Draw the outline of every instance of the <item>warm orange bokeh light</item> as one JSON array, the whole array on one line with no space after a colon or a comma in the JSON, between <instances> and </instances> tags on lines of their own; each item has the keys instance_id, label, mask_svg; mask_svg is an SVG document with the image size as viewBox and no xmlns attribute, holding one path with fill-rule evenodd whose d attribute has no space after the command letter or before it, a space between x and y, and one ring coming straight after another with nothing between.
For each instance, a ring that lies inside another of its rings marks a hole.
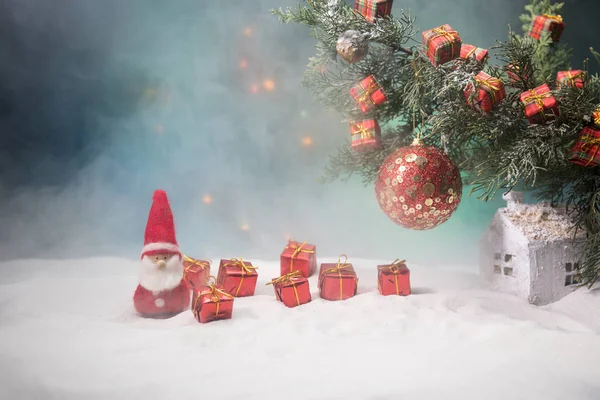
<instances>
[{"instance_id":1,"label":"warm orange bokeh light","mask_svg":"<svg viewBox=\"0 0 600 400\"><path fill-rule=\"evenodd\" d=\"M302 145L305 147L309 147L313 145L313 140L310 136L306 136L302 138Z\"/></svg>"},{"instance_id":2,"label":"warm orange bokeh light","mask_svg":"<svg viewBox=\"0 0 600 400\"><path fill-rule=\"evenodd\" d=\"M248 231L250 228L248 224L242 224L240 228L243 231Z\"/></svg>"},{"instance_id":3,"label":"warm orange bokeh light","mask_svg":"<svg viewBox=\"0 0 600 400\"><path fill-rule=\"evenodd\" d=\"M239 64L240 68L244 69L247 68L248 64L248 63L246 59L242 59Z\"/></svg>"},{"instance_id":4,"label":"warm orange bokeh light","mask_svg":"<svg viewBox=\"0 0 600 400\"><path fill-rule=\"evenodd\" d=\"M275 82L272 80L266 80L263 82L263 86L265 90L269 91L273 91L275 88Z\"/></svg>"},{"instance_id":5,"label":"warm orange bokeh light","mask_svg":"<svg viewBox=\"0 0 600 400\"><path fill-rule=\"evenodd\" d=\"M210 204L214 201L213 200L212 196L208 195L204 195L203 198L203 202L206 204Z\"/></svg>"},{"instance_id":6,"label":"warm orange bokeh light","mask_svg":"<svg viewBox=\"0 0 600 400\"><path fill-rule=\"evenodd\" d=\"M257 93L259 90L259 86L256 84L255 84L250 87L250 92L253 93Z\"/></svg>"},{"instance_id":7,"label":"warm orange bokeh light","mask_svg":"<svg viewBox=\"0 0 600 400\"><path fill-rule=\"evenodd\" d=\"M161 124L157 124L155 128L156 132L158 135L162 135L164 132L164 126Z\"/></svg>"},{"instance_id":8,"label":"warm orange bokeh light","mask_svg":"<svg viewBox=\"0 0 600 400\"><path fill-rule=\"evenodd\" d=\"M246 27L243 32L245 36L249 37L250 36L252 35L253 31L251 27Z\"/></svg>"}]
</instances>

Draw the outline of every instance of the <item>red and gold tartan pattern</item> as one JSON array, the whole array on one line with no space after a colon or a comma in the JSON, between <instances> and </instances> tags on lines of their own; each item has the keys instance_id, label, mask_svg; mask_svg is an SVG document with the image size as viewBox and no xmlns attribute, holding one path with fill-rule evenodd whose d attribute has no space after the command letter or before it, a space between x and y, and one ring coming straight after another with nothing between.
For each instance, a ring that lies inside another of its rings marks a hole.
<instances>
[{"instance_id":1,"label":"red and gold tartan pattern","mask_svg":"<svg viewBox=\"0 0 600 400\"><path fill-rule=\"evenodd\" d=\"M464 60L469 58L473 58L480 62L487 62L489 57L489 53L487 49L479 48L475 46L467 44L462 44L460 52L460 58Z\"/></svg>"},{"instance_id":2,"label":"red and gold tartan pattern","mask_svg":"<svg viewBox=\"0 0 600 400\"><path fill-rule=\"evenodd\" d=\"M374 23L376 19L388 16L391 14L393 0L355 0L354 10L359 13L369 22Z\"/></svg>"},{"instance_id":3,"label":"red and gold tartan pattern","mask_svg":"<svg viewBox=\"0 0 600 400\"><path fill-rule=\"evenodd\" d=\"M557 88L561 88L567 86L575 88L582 89L584 85L585 72L581 70L572 70L568 71L558 71L556 81Z\"/></svg>"},{"instance_id":4,"label":"red and gold tartan pattern","mask_svg":"<svg viewBox=\"0 0 600 400\"><path fill-rule=\"evenodd\" d=\"M387 99L383 90L373 75L371 75L364 79L358 84L354 86L350 89L350 94L355 100L363 113L367 113L376 108L376 106L383 104Z\"/></svg>"},{"instance_id":5,"label":"red and gold tartan pattern","mask_svg":"<svg viewBox=\"0 0 600 400\"><path fill-rule=\"evenodd\" d=\"M434 66L438 66L460 57L461 52L462 40L457 31L453 30L449 24L445 24L445 25L429 30L422 32L422 42L428 57Z\"/></svg>"},{"instance_id":6,"label":"red and gold tartan pattern","mask_svg":"<svg viewBox=\"0 0 600 400\"><path fill-rule=\"evenodd\" d=\"M587 167L595 167L600 165L600 130L590 127L585 127L580 134L578 140L572 148L569 160L575 164Z\"/></svg>"},{"instance_id":7,"label":"red and gold tartan pattern","mask_svg":"<svg viewBox=\"0 0 600 400\"><path fill-rule=\"evenodd\" d=\"M474 91L473 84L469 84L464 91L465 98L468 104L475 108L477 111L491 112L495 106L501 102L505 98L506 94L504 85L502 81L489 75L482 71L475 76L476 86L477 93L473 93Z\"/></svg>"},{"instance_id":8,"label":"red and gold tartan pattern","mask_svg":"<svg viewBox=\"0 0 600 400\"><path fill-rule=\"evenodd\" d=\"M515 66L511 64L508 64L505 69L506 69L507 74L511 83L516 83L521 81L519 70L520 70L519 66ZM524 73L523 76L524 79L529 80L530 76L530 74L528 73Z\"/></svg>"},{"instance_id":9,"label":"red and gold tartan pattern","mask_svg":"<svg viewBox=\"0 0 600 400\"><path fill-rule=\"evenodd\" d=\"M525 114L528 120L533 124L537 124L544 123L555 118L559 113L557 100L551 93L547 84L544 84L534 89L525 92L520 95L520 100L525 107Z\"/></svg>"},{"instance_id":10,"label":"red and gold tartan pattern","mask_svg":"<svg viewBox=\"0 0 600 400\"><path fill-rule=\"evenodd\" d=\"M553 15L546 14L535 17L529 34L533 38L539 40L541 37L542 32L550 32L550 35L553 42L558 42L566 25L563 21L561 15Z\"/></svg>"},{"instance_id":11,"label":"red and gold tartan pattern","mask_svg":"<svg viewBox=\"0 0 600 400\"><path fill-rule=\"evenodd\" d=\"M350 123L351 139L351 148L357 152L361 152L366 150L379 148L381 144L381 130L377 120L373 119L367 119L369 120L358 121Z\"/></svg>"}]
</instances>

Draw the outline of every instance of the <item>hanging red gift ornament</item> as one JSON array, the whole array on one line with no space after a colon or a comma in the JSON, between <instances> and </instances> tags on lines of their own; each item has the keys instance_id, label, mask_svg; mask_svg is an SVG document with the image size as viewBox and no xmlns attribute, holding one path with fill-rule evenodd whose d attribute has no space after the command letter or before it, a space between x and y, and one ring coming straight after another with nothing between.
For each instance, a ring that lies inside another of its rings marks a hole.
<instances>
[{"instance_id":1,"label":"hanging red gift ornament","mask_svg":"<svg viewBox=\"0 0 600 400\"><path fill-rule=\"evenodd\" d=\"M459 170L444 152L435 147L424 145L419 139L415 139L411 146L402 147L389 155L384 161L379 170L375 185L378 202L386 215L395 223L405 228L416 230L424 230L431 229L447 221L458 207L462 196L462 180Z\"/></svg>"}]
</instances>

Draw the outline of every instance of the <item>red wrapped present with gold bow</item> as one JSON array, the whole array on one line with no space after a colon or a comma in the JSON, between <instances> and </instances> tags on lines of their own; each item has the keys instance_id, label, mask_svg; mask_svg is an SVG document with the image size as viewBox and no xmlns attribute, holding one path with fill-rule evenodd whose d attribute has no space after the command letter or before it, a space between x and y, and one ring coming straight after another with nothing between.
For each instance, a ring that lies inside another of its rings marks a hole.
<instances>
[{"instance_id":1,"label":"red wrapped present with gold bow","mask_svg":"<svg viewBox=\"0 0 600 400\"><path fill-rule=\"evenodd\" d=\"M495 106L501 102L505 98L506 94L504 85L502 81L489 75L482 71L475 76L475 84L469 84L464 91L464 93L467 103L479 111L491 112ZM475 85L476 90L473 89Z\"/></svg>"},{"instance_id":2,"label":"red wrapped present with gold bow","mask_svg":"<svg viewBox=\"0 0 600 400\"><path fill-rule=\"evenodd\" d=\"M487 49L480 48L472 45L466 44L461 44L460 56L461 60L474 59L482 63L487 61L489 57L489 53Z\"/></svg>"},{"instance_id":3,"label":"red wrapped present with gold bow","mask_svg":"<svg viewBox=\"0 0 600 400\"><path fill-rule=\"evenodd\" d=\"M370 75L359 83L350 89L350 94L354 99L363 113L367 113L375 109L377 106L382 104L388 100L382 88L373 75Z\"/></svg>"},{"instance_id":4,"label":"red wrapped present with gold bow","mask_svg":"<svg viewBox=\"0 0 600 400\"><path fill-rule=\"evenodd\" d=\"M560 15L543 14L534 18L531 29L528 35L537 40L541 39L542 32L549 32L551 38L553 42L558 42L566 25Z\"/></svg>"},{"instance_id":5,"label":"red wrapped present with gold bow","mask_svg":"<svg viewBox=\"0 0 600 400\"><path fill-rule=\"evenodd\" d=\"M273 285L277 300L282 302L286 306L292 308L311 301L311 294L308 279L301 275L300 271L296 270L273 280L266 285Z\"/></svg>"},{"instance_id":6,"label":"red wrapped present with gold bow","mask_svg":"<svg viewBox=\"0 0 600 400\"><path fill-rule=\"evenodd\" d=\"M508 64L505 69L511 83L516 83L520 82L524 80L528 81L530 79L531 75L530 71L525 71L521 72L521 70L519 66Z\"/></svg>"},{"instance_id":7,"label":"red wrapped present with gold bow","mask_svg":"<svg viewBox=\"0 0 600 400\"><path fill-rule=\"evenodd\" d=\"M360 14L369 22L374 23L378 17L379 18L389 16L392 8L393 0L355 0L354 10Z\"/></svg>"},{"instance_id":8,"label":"red wrapped present with gold bow","mask_svg":"<svg viewBox=\"0 0 600 400\"><path fill-rule=\"evenodd\" d=\"M556 81L557 88L561 88L567 86L580 89L584 87L585 72L581 70L571 70L567 71L558 71Z\"/></svg>"},{"instance_id":9,"label":"red wrapped present with gold bow","mask_svg":"<svg viewBox=\"0 0 600 400\"><path fill-rule=\"evenodd\" d=\"M224 290L235 297L242 297L253 296L255 291L258 276L257 267L253 266L251 262L245 261L241 258L236 258L228 260L221 259L217 279L217 284L223 286Z\"/></svg>"},{"instance_id":10,"label":"red wrapped present with gold bow","mask_svg":"<svg viewBox=\"0 0 600 400\"><path fill-rule=\"evenodd\" d=\"M379 148L381 144L381 130L377 120L373 119L366 120L350 123L351 139L351 148L357 152L361 152L366 150Z\"/></svg>"},{"instance_id":11,"label":"red wrapped present with gold bow","mask_svg":"<svg viewBox=\"0 0 600 400\"><path fill-rule=\"evenodd\" d=\"M525 114L528 120L533 124L539 124L544 123L553 119L559 115L558 103L555 97L551 93L547 84L544 84L536 88L525 92L520 95L520 100L525 107Z\"/></svg>"},{"instance_id":12,"label":"red wrapped present with gold bow","mask_svg":"<svg viewBox=\"0 0 600 400\"><path fill-rule=\"evenodd\" d=\"M184 280L188 285L190 289L194 288L198 288L206 285L206 280L210 273L210 266L211 262L208 260L199 260L183 255L184 276Z\"/></svg>"},{"instance_id":13,"label":"red wrapped present with gold bow","mask_svg":"<svg viewBox=\"0 0 600 400\"><path fill-rule=\"evenodd\" d=\"M434 66L438 66L455 59L459 58L461 53L462 40L457 31L453 30L449 24L445 24L436 28L425 31L422 34L422 42L428 57Z\"/></svg>"},{"instance_id":14,"label":"red wrapped present with gold bow","mask_svg":"<svg viewBox=\"0 0 600 400\"><path fill-rule=\"evenodd\" d=\"M307 278L316 272L316 246L305 242L302 243L290 240L280 256L280 275L283 276L291 272L299 271L303 277Z\"/></svg>"},{"instance_id":15,"label":"red wrapped present with gold bow","mask_svg":"<svg viewBox=\"0 0 600 400\"><path fill-rule=\"evenodd\" d=\"M206 286L200 288L194 289L192 301L192 311L197 321L201 323L205 323L217 320L228 319L232 317L234 297L228 293L224 291L222 286L215 284L215 277L210 277L212 282Z\"/></svg>"},{"instance_id":16,"label":"red wrapped present with gold bow","mask_svg":"<svg viewBox=\"0 0 600 400\"><path fill-rule=\"evenodd\" d=\"M595 167L600 165L600 129L587 126L582 130L577 141L571 150L570 158L569 159L572 163L586 167Z\"/></svg>"},{"instance_id":17,"label":"red wrapped present with gold bow","mask_svg":"<svg viewBox=\"0 0 600 400\"><path fill-rule=\"evenodd\" d=\"M405 296L411 294L410 279L410 272L405 263L405 260L400 261L396 259L392 264L386 265L378 265L378 289L381 294L385 296L390 295L401 295Z\"/></svg>"},{"instance_id":18,"label":"red wrapped present with gold bow","mask_svg":"<svg viewBox=\"0 0 600 400\"><path fill-rule=\"evenodd\" d=\"M340 256L337 263L322 263L320 268L319 277L319 283L320 297L327 300L345 300L356 295L357 289L358 279L352 264L347 262L347 256L343 255L345 259L343 263Z\"/></svg>"}]
</instances>

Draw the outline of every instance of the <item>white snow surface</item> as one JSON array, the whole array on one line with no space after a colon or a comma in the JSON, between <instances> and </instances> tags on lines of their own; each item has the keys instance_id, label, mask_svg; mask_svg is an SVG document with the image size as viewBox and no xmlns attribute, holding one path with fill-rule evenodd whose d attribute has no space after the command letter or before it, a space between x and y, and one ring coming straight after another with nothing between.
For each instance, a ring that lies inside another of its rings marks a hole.
<instances>
[{"instance_id":1,"label":"white snow surface","mask_svg":"<svg viewBox=\"0 0 600 400\"><path fill-rule=\"evenodd\" d=\"M235 299L233 319L199 325L189 311L167 320L142 319L135 314L131 299L137 283L138 262L119 259L83 259L79 260L22 260L0 263L0 399L225 399L437 400L505 400L600 399L600 290L579 290L551 306L538 308L512 296L485 290L476 274L465 268L410 266L414 294L408 297L380 296L376 288L376 260L352 260L359 276L359 295L341 303L319 299L316 275L310 278L313 302L290 310L275 300L272 287L264 284L278 275L278 262L250 261L259 266L259 280L255 297Z\"/></svg>"}]
</instances>

